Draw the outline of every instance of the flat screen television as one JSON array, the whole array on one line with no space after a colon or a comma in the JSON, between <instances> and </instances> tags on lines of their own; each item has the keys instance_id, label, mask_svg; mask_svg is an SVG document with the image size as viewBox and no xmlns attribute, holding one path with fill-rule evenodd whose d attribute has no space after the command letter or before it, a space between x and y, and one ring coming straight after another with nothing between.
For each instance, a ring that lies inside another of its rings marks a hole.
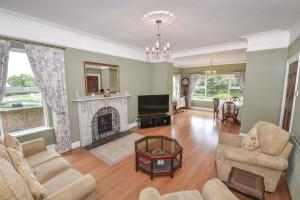
<instances>
[{"instance_id":1,"label":"flat screen television","mask_svg":"<svg viewBox=\"0 0 300 200\"><path fill-rule=\"evenodd\" d=\"M164 113L169 112L169 95L141 95L143 96L138 96L138 111L139 115L149 114Z\"/></svg>"}]
</instances>

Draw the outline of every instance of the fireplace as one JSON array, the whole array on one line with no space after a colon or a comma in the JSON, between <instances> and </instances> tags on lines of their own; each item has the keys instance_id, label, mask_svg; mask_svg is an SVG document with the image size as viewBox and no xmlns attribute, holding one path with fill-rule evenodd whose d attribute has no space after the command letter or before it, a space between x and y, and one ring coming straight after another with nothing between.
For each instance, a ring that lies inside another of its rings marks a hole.
<instances>
[{"instance_id":1,"label":"fireplace","mask_svg":"<svg viewBox=\"0 0 300 200\"><path fill-rule=\"evenodd\" d=\"M117 111L114 107L108 106L107 107L103 107L98 110L95 114L92 120L91 125L92 139L92 143L95 143L100 145L108 142L114 140L116 136L120 133L120 116L118 110Z\"/></svg>"},{"instance_id":2,"label":"fireplace","mask_svg":"<svg viewBox=\"0 0 300 200\"><path fill-rule=\"evenodd\" d=\"M101 134L107 131L112 131L112 113L106 113L108 114L103 114L98 116L98 135L99 133L101 138Z\"/></svg>"}]
</instances>

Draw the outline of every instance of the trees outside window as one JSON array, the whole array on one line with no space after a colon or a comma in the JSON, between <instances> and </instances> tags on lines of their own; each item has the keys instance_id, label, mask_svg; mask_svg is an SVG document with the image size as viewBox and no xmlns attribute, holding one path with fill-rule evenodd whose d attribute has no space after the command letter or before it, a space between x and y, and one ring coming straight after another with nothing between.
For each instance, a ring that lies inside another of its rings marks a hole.
<instances>
[{"instance_id":1,"label":"trees outside window","mask_svg":"<svg viewBox=\"0 0 300 200\"><path fill-rule=\"evenodd\" d=\"M225 75L204 75L199 79L197 84L193 92L193 96L192 96L194 100L211 100L215 97L219 98L222 100L228 100L232 96L238 96L242 101L243 97L243 93L240 89L236 80L233 74L227 74Z\"/></svg>"}]
</instances>

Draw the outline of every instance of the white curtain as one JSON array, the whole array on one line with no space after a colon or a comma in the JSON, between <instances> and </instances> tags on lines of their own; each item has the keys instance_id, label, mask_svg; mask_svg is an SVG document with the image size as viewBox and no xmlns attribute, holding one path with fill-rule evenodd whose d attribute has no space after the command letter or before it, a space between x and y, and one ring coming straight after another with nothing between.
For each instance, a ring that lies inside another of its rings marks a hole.
<instances>
[{"instance_id":1,"label":"white curtain","mask_svg":"<svg viewBox=\"0 0 300 200\"><path fill-rule=\"evenodd\" d=\"M65 77L64 54L63 50L59 49L36 45L26 44L25 46L26 52L34 74L37 80L38 86L46 102L52 109L56 114L57 124L56 136L56 140L57 144L56 147L59 152L65 152L70 150L71 148L70 129L68 112L67 101L66 86Z\"/></svg>"},{"instance_id":2,"label":"white curtain","mask_svg":"<svg viewBox=\"0 0 300 200\"><path fill-rule=\"evenodd\" d=\"M200 79L201 75L199 74L191 74L190 77L189 84L187 102L188 104L188 108L190 108L192 103L192 95L193 91L195 88L199 79Z\"/></svg>"},{"instance_id":3,"label":"white curtain","mask_svg":"<svg viewBox=\"0 0 300 200\"><path fill-rule=\"evenodd\" d=\"M0 103L2 103L3 97L5 95L5 91L7 78L8 68L9 52L11 45L10 41L0 40Z\"/></svg>"},{"instance_id":4,"label":"white curtain","mask_svg":"<svg viewBox=\"0 0 300 200\"><path fill-rule=\"evenodd\" d=\"M181 74L174 74L173 77L173 101L174 101L181 97Z\"/></svg>"},{"instance_id":5,"label":"white curtain","mask_svg":"<svg viewBox=\"0 0 300 200\"><path fill-rule=\"evenodd\" d=\"M235 72L233 73L236 79L241 90L242 91L246 90L245 89L245 72Z\"/></svg>"}]
</instances>

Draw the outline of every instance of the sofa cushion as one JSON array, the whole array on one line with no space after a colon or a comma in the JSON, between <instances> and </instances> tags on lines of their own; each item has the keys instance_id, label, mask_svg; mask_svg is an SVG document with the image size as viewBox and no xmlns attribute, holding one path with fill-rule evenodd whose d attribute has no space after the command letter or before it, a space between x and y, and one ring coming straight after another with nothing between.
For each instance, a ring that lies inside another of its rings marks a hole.
<instances>
[{"instance_id":1,"label":"sofa cushion","mask_svg":"<svg viewBox=\"0 0 300 200\"><path fill-rule=\"evenodd\" d=\"M218 179L216 178L209 180L204 186L202 192L203 198L206 200L238 200L238 199L227 187L227 186Z\"/></svg>"},{"instance_id":2,"label":"sofa cushion","mask_svg":"<svg viewBox=\"0 0 300 200\"><path fill-rule=\"evenodd\" d=\"M6 148L1 144L0 145L0 158L2 158L6 160L12 164L12 159L11 161L10 157L7 152Z\"/></svg>"},{"instance_id":3,"label":"sofa cushion","mask_svg":"<svg viewBox=\"0 0 300 200\"><path fill-rule=\"evenodd\" d=\"M258 132L256 128L252 128L248 133L248 135L247 133L245 137L244 135L242 142L242 146L241 144L242 149L250 151L252 151L258 148L259 146Z\"/></svg>"},{"instance_id":4,"label":"sofa cushion","mask_svg":"<svg viewBox=\"0 0 300 200\"><path fill-rule=\"evenodd\" d=\"M30 167L29 166L19 162L18 164L17 162L17 170L18 172L28 185L32 195L35 200L41 200L45 198L46 196L46 191L44 187L40 184L34 175Z\"/></svg>"},{"instance_id":5,"label":"sofa cushion","mask_svg":"<svg viewBox=\"0 0 300 200\"><path fill-rule=\"evenodd\" d=\"M22 145L20 143L17 139L17 138L8 134L5 134L4 137L4 143L6 148L12 148L18 151L22 152Z\"/></svg>"},{"instance_id":6,"label":"sofa cushion","mask_svg":"<svg viewBox=\"0 0 300 200\"><path fill-rule=\"evenodd\" d=\"M17 163L20 163L18 162L25 164L29 166L22 152L16 150L12 148L7 148L7 151L12 161L12 163L16 169L17 167Z\"/></svg>"},{"instance_id":7,"label":"sofa cushion","mask_svg":"<svg viewBox=\"0 0 300 200\"><path fill-rule=\"evenodd\" d=\"M83 174L77 170L73 169L69 169L65 171L50 179L42 185L45 187L47 194L48 195L52 194L57 191L71 183L83 176Z\"/></svg>"},{"instance_id":8,"label":"sofa cushion","mask_svg":"<svg viewBox=\"0 0 300 200\"><path fill-rule=\"evenodd\" d=\"M64 159L60 157L48 161L42 164L37 166L32 169L36 177L41 184L45 183L45 182L62 172L67 170L68 169L72 168L72 166Z\"/></svg>"},{"instance_id":9,"label":"sofa cushion","mask_svg":"<svg viewBox=\"0 0 300 200\"><path fill-rule=\"evenodd\" d=\"M139 200L162 200L162 198L160 194L157 190L158 189L156 189L152 187L146 187L148 188L144 188L140 193L139 196Z\"/></svg>"},{"instance_id":10,"label":"sofa cushion","mask_svg":"<svg viewBox=\"0 0 300 200\"><path fill-rule=\"evenodd\" d=\"M0 159L0 188L1 200L33 200L33 198L31 194L27 184L17 172L13 166L7 161L4 159Z\"/></svg>"},{"instance_id":11,"label":"sofa cushion","mask_svg":"<svg viewBox=\"0 0 300 200\"><path fill-rule=\"evenodd\" d=\"M42 151L40 152L27 157L26 158L27 161L30 167L33 168L37 166L55 158L57 158L61 156L53 149L48 149L44 151Z\"/></svg>"},{"instance_id":12,"label":"sofa cushion","mask_svg":"<svg viewBox=\"0 0 300 200\"><path fill-rule=\"evenodd\" d=\"M162 196L164 200L204 200L201 195L199 191L195 190L190 190L192 191L184 191L176 192L168 194Z\"/></svg>"},{"instance_id":13,"label":"sofa cushion","mask_svg":"<svg viewBox=\"0 0 300 200\"><path fill-rule=\"evenodd\" d=\"M254 126L257 128L259 135L260 150L264 153L269 155L273 155L277 156L281 153L285 146L288 142L289 138L289 133L284 130L273 124L268 122L259 122Z\"/></svg>"}]
</instances>

